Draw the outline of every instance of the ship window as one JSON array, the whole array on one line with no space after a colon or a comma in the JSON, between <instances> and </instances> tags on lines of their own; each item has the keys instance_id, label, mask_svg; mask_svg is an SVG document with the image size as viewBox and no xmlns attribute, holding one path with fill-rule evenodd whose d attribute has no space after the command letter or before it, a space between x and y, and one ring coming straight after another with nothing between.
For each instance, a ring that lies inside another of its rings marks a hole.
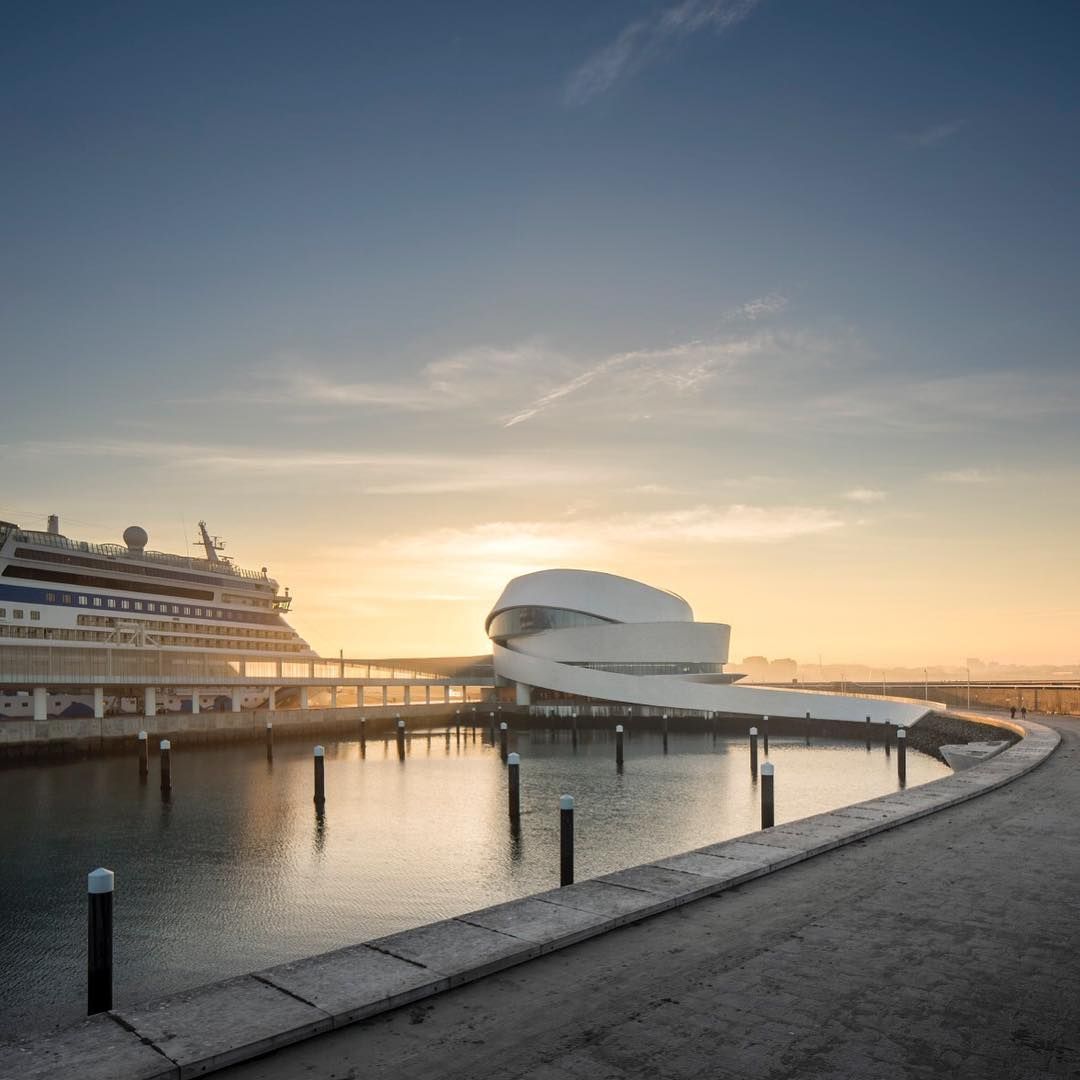
<instances>
[{"instance_id":1,"label":"ship window","mask_svg":"<svg viewBox=\"0 0 1080 1080\"><path fill-rule=\"evenodd\" d=\"M81 606L87 606L88 602L88 597L84 595L80 595L78 598L78 604Z\"/></svg>"},{"instance_id":2,"label":"ship window","mask_svg":"<svg viewBox=\"0 0 1080 1080\"><path fill-rule=\"evenodd\" d=\"M0 618L6 618L7 616L6 609L4 608L0 608Z\"/></svg>"},{"instance_id":3,"label":"ship window","mask_svg":"<svg viewBox=\"0 0 1080 1080\"><path fill-rule=\"evenodd\" d=\"M183 609L183 613L186 617L191 615L191 610L190 608L185 606Z\"/></svg>"},{"instance_id":4,"label":"ship window","mask_svg":"<svg viewBox=\"0 0 1080 1080\"><path fill-rule=\"evenodd\" d=\"M130 610L130 602L126 599L121 601L121 608L125 610Z\"/></svg>"},{"instance_id":5,"label":"ship window","mask_svg":"<svg viewBox=\"0 0 1080 1080\"><path fill-rule=\"evenodd\" d=\"M23 609L13 609L12 614L12 618L17 619L21 619L24 617L24 613Z\"/></svg>"},{"instance_id":6,"label":"ship window","mask_svg":"<svg viewBox=\"0 0 1080 1080\"><path fill-rule=\"evenodd\" d=\"M172 614L175 615L179 614L179 610L180 610L178 605L172 605L171 608Z\"/></svg>"},{"instance_id":7,"label":"ship window","mask_svg":"<svg viewBox=\"0 0 1080 1080\"><path fill-rule=\"evenodd\" d=\"M96 607L102 607L102 598L98 597L92 597L92 605Z\"/></svg>"},{"instance_id":8,"label":"ship window","mask_svg":"<svg viewBox=\"0 0 1080 1080\"><path fill-rule=\"evenodd\" d=\"M46 601L49 603L56 603L56 594L53 592L46 592Z\"/></svg>"},{"instance_id":9,"label":"ship window","mask_svg":"<svg viewBox=\"0 0 1080 1080\"><path fill-rule=\"evenodd\" d=\"M151 613L156 612L156 606L154 602L147 602L146 606L146 610Z\"/></svg>"},{"instance_id":10,"label":"ship window","mask_svg":"<svg viewBox=\"0 0 1080 1080\"><path fill-rule=\"evenodd\" d=\"M194 615L198 617L202 617L202 608L194 608Z\"/></svg>"},{"instance_id":11,"label":"ship window","mask_svg":"<svg viewBox=\"0 0 1080 1080\"><path fill-rule=\"evenodd\" d=\"M71 605L73 598L71 594L62 594L62 603L66 605Z\"/></svg>"},{"instance_id":12,"label":"ship window","mask_svg":"<svg viewBox=\"0 0 1080 1080\"><path fill-rule=\"evenodd\" d=\"M116 599L109 597L106 601L107 607L112 608L116 608Z\"/></svg>"},{"instance_id":13,"label":"ship window","mask_svg":"<svg viewBox=\"0 0 1080 1080\"><path fill-rule=\"evenodd\" d=\"M134 601L134 609L137 611L143 611L143 605L141 601Z\"/></svg>"},{"instance_id":14,"label":"ship window","mask_svg":"<svg viewBox=\"0 0 1080 1080\"><path fill-rule=\"evenodd\" d=\"M34 610L30 610L30 619L33 621L40 621L40 611Z\"/></svg>"}]
</instances>

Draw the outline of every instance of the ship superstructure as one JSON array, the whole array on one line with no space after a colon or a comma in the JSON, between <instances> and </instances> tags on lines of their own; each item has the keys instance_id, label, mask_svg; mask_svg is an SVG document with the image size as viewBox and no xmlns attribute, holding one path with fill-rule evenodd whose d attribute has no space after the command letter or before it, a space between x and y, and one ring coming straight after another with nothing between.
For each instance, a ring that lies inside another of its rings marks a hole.
<instances>
[{"instance_id":1,"label":"ship superstructure","mask_svg":"<svg viewBox=\"0 0 1080 1080\"><path fill-rule=\"evenodd\" d=\"M265 571L244 570L220 553L224 545L200 522L201 558L147 551L148 536L142 528L133 525L124 531L122 544L95 544L61 535L57 517L50 517L46 531L35 531L0 520L0 647L70 649L72 666L85 665L89 680L103 650L161 654L172 670L186 658L203 666L212 659L306 660L316 655L306 641L284 620L292 600ZM10 703L0 714L12 715Z\"/></svg>"}]
</instances>

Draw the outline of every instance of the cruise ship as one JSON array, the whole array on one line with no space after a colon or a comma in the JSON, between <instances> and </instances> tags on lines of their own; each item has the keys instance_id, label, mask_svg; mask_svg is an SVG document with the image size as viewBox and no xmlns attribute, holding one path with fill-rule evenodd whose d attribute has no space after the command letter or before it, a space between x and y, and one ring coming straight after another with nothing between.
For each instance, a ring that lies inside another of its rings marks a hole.
<instances>
[{"instance_id":1,"label":"cruise ship","mask_svg":"<svg viewBox=\"0 0 1080 1080\"><path fill-rule=\"evenodd\" d=\"M96 544L68 538L60 532L59 518L50 515L45 532L28 529L0 520L0 653L15 649L32 662L34 649L71 650L63 658L71 675L85 671L88 686L105 661L135 653L142 663L156 661L174 671L184 664L225 674L239 662L309 660L317 655L285 619L292 599L266 571L244 570L222 553L224 544L199 522L201 558L147 550L147 531L134 524L123 531L123 544ZM92 698L75 692L49 695L49 716L92 716ZM0 687L0 719L32 716L31 695ZM165 691L158 697L158 712L191 709L191 693ZM105 701L109 713L134 712L142 707L137 697L120 695ZM214 708L225 691L203 686L199 690L199 707ZM245 690L241 706L256 709L268 699L266 690Z\"/></svg>"}]
</instances>

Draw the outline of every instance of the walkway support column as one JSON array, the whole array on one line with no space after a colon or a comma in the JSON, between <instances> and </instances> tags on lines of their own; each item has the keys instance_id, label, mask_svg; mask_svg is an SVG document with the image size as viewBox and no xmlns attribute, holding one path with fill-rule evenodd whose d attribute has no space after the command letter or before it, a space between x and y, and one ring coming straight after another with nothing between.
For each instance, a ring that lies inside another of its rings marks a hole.
<instances>
[{"instance_id":1,"label":"walkway support column","mask_svg":"<svg viewBox=\"0 0 1080 1080\"><path fill-rule=\"evenodd\" d=\"M46 688L40 687L35 687L32 692L33 706L33 719L36 721L43 721L47 719L48 704L47 699L48 692Z\"/></svg>"},{"instance_id":2,"label":"walkway support column","mask_svg":"<svg viewBox=\"0 0 1080 1080\"><path fill-rule=\"evenodd\" d=\"M330 702L331 708L336 709L338 706L338 688L336 684L330 688Z\"/></svg>"},{"instance_id":3,"label":"walkway support column","mask_svg":"<svg viewBox=\"0 0 1080 1080\"><path fill-rule=\"evenodd\" d=\"M192 690L191 705L191 711L192 715L198 715L200 711L201 705L197 688Z\"/></svg>"},{"instance_id":4,"label":"walkway support column","mask_svg":"<svg viewBox=\"0 0 1080 1080\"><path fill-rule=\"evenodd\" d=\"M242 690L238 687L233 687L231 693L231 702L232 712L237 713L241 711L242 699Z\"/></svg>"},{"instance_id":5,"label":"walkway support column","mask_svg":"<svg viewBox=\"0 0 1080 1080\"><path fill-rule=\"evenodd\" d=\"M268 696L267 707L269 711L276 711L276 687L272 686L268 688Z\"/></svg>"},{"instance_id":6,"label":"walkway support column","mask_svg":"<svg viewBox=\"0 0 1080 1080\"><path fill-rule=\"evenodd\" d=\"M150 687L146 687L144 694L144 716L149 717L155 717L157 713L157 705L156 688Z\"/></svg>"},{"instance_id":7,"label":"walkway support column","mask_svg":"<svg viewBox=\"0 0 1080 1080\"><path fill-rule=\"evenodd\" d=\"M303 685L300 689L300 708L306 711L309 707L309 688Z\"/></svg>"},{"instance_id":8,"label":"walkway support column","mask_svg":"<svg viewBox=\"0 0 1080 1080\"><path fill-rule=\"evenodd\" d=\"M104 694L103 687L97 686L93 688L93 712L94 718L99 720L104 718Z\"/></svg>"}]
</instances>

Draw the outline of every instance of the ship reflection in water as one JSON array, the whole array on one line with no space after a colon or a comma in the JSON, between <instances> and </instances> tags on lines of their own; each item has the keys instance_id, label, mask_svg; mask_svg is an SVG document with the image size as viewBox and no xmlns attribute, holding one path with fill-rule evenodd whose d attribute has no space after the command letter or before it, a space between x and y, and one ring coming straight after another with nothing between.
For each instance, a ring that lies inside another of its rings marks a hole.
<instances>
[{"instance_id":1,"label":"ship reflection in water","mask_svg":"<svg viewBox=\"0 0 1080 1080\"><path fill-rule=\"evenodd\" d=\"M659 734L636 732L628 739L624 774L615 768L613 735L582 731L576 751L567 732L523 732L510 743L522 756L522 822L517 835L508 822L505 768L497 750L464 731L412 734L407 762L399 763L394 742L368 739L365 757L357 741L326 741L326 806L320 817L313 806L310 745L281 740L269 762L260 744L173 750L171 801L162 802L154 756L148 784L139 784L136 756L6 769L0 787L2 874L0 878L0 1035L11 1036L79 1018L85 999L86 872L101 864L116 871L115 982L119 1005L356 942L551 887L558 881L558 795L576 796L577 876L582 879L757 829L757 788L751 784L745 740L672 732L666 756ZM776 765L777 823L896 790L895 762L855 741L805 745L773 737L770 758ZM909 754L908 786L947 775L949 769L925 755Z\"/></svg>"}]
</instances>

